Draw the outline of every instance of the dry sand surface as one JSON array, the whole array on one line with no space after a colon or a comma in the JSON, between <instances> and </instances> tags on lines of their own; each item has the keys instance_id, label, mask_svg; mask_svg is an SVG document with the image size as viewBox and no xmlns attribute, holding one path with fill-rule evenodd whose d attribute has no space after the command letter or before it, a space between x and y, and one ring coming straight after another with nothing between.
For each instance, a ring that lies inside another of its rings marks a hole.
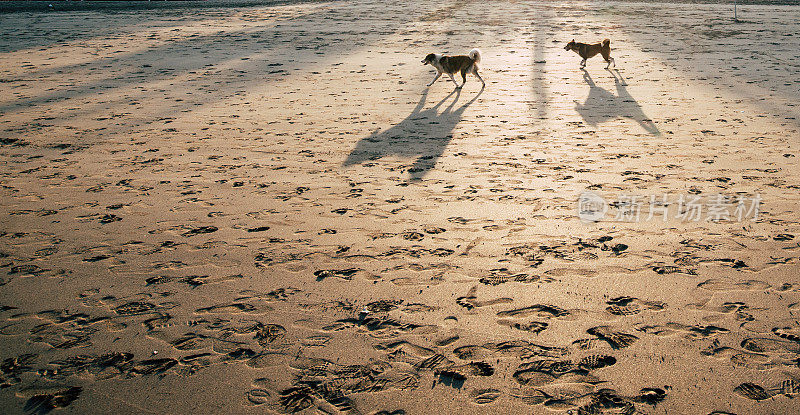
<instances>
[{"instance_id":1,"label":"dry sand surface","mask_svg":"<svg viewBox=\"0 0 800 415\"><path fill-rule=\"evenodd\" d=\"M9 13L0 17L0 412L158 414L287 412L413 414L480 413L798 414L800 339L800 235L798 145L800 122L800 6L746 6L735 23L730 5L645 4L604 2L432 1L320 1L269 6ZM434 72L419 62L428 52L462 53L481 47L485 90L472 76L460 92L445 78L425 89ZM617 69L609 72L598 55L581 71L578 56L563 49L568 40L596 41L610 37ZM585 223L578 219L578 195L587 190L605 199L609 209L602 221ZM679 196L702 198L700 220L680 216ZM730 197L728 220L708 221L716 193ZM667 195L669 218L648 218L651 196ZM738 197L761 198L758 215L735 216ZM639 220L617 221L631 195L644 202Z\"/></svg>"}]
</instances>

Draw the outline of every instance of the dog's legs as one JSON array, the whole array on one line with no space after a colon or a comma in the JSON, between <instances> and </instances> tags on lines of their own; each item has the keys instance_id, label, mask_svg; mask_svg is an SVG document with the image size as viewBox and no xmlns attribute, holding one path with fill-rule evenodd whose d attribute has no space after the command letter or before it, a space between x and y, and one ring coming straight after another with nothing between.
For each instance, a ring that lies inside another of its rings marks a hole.
<instances>
[{"instance_id":1,"label":"dog's legs","mask_svg":"<svg viewBox=\"0 0 800 415\"><path fill-rule=\"evenodd\" d=\"M465 68L461 70L461 74L462 78L463 81L461 86L463 87L465 84L467 79L466 78L467 73L469 69L470 68Z\"/></svg>"},{"instance_id":2,"label":"dog's legs","mask_svg":"<svg viewBox=\"0 0 800 415\"><path fill-rule=\"evenodd\" d=\"M454 77L453 74L448 74L450 78L455 85L456 89L460 89L461 88L457 83L457 82Z\"/></svg>"},{"instance_id":3,"label":"dog's legs","mask_svg":"<svg viewBox=\"0 0 800 415\"><path fill-rule=\"evenodd\" d=\"M584 68L586 65L587 58L586 60L585 58L581 61L580 66L582 68Z\"/></svg>"},{"instance_id":4,"label":"dog's legs","mask_svg":"<svg viewBox=\"0 0 800 415\"><path fill-rule=\"evenodd\" d=\"M442 72L437 72L437 73L434 79L429 83L427 85L429 88L436 80L440 79L439 78L442 74Z\"/></svg>"},{"instance_id":5,"label":"dog's legs","mask_svg":"<svg viewBox=\"0 0 800 415\"><path fill-rule=\"evenodd\" d=\"M474 74L480 81L485 88L485 83L481 76L479 74L476 66L473 65L472 70L472 74Z\"/></svg>"},{"instance_id":6,"label":"dog's legs","mask_svg":"<svg viewBox=\"0 0 800 415\"><path fill-rule=\"evenodd\" d=\"M613 59L610 55L611 49L610 51L610 47L606 46L601 49L601 54L604 59L607 63L606 69L608 69L612 65L614 60Z\"/></svg>"}]
</instances>

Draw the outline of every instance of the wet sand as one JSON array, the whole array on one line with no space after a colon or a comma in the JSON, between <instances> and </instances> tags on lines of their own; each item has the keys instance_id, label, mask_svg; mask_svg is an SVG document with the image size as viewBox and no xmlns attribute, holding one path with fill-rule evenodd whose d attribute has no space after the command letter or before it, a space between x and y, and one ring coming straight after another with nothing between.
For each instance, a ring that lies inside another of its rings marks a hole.
<instances>
[{"instance_id":1,"label":"wet sand","mask_svg":"<svg viewBox=\"0 0 800 415\"><path fill-rule=\"evenodd\" d=\"M730 5L515 2L341 2L239 7L9 13L0 15L0 198L0 407L3 413L382 413L795 413L800 385L799 186L800 6L743 6L735 23ZM419 61L430 52L464 54L479 46L486 89L474 77L458 92L446 77L425 88L435 73ZM563 49L568 40L592 42L609 37L617 66L609 72L598 55L581 71L578 56ZM580 220L577 199L587 191L605 200L608 211L599 222ZM668 217L649 217L651 198L664 195ZM724 195L726 217L712 217L712 199ZM758 212L736 210L738 200L760 199ZM704 204L696 219L688 215L686 202L695 197ZM640 217L622 215L632 199L641 203Z\"/></svg>"}]
</instances>

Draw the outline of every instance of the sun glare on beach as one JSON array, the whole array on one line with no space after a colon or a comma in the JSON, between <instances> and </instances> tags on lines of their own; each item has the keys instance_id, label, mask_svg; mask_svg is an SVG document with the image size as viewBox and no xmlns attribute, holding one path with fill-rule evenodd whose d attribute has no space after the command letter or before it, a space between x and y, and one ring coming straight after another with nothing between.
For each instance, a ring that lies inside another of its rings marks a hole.
<instances>
[{"instance_id":1,"label":"sun glare on beach","mask_svg":"<svg viewBox=\"0 0 800 415\"><path fill-rule=\"evenodd\" d=\"M800 387L800 239L798 147L800 107L800 5L790 0L666 2L434 1L193 0L187 1L9 1L0 6L0 414L156 414L324 413L403 414L794 414Z\"/></svg>"}]
</instances>

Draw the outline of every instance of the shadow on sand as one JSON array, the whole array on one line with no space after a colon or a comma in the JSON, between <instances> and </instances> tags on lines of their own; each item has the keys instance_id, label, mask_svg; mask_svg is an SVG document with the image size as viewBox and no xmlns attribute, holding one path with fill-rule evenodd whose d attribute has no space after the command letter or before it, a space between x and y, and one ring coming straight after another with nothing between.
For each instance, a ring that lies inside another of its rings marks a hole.
<instances>
[{"instance_id":1,"label":"shadow on sand","mask_svg":"<svg viewBox=\"0 0 800 415\"><path fill-rule=\"evenodd\" d=\"M628 118L635 121L651 135L660 135L660 131L645 113L637 102L629 93L626 88L627 84L617 69L608 70L614 78L616 89L616 95L609 91L596 85L587 70L583 69L583 78L590 88L590 92L583 104L576 102L576 110L582 117L585 123L594 126L604 122L619 118Z\"/></svg>"},{"instance_id":2,"label":"shadow on sand","mask_svg":"<svg viewBox=\"0 0 800 415\"><path fill-rule=\"evenodd\" d=\"M393 155L406 158L416 157L416 160L408 170L412 181L420 180L433 168L453 137L452 132L460 120L466 108L477 100L479 96L483 93L483 89L471 99L456 108L456 104L459 100L461 93L461 89L456 89L430 108L424 109L428 91L424 92L416 106L406 118L395 125L383 131L377 131L367 137L361 139L342 165L348 166L379 159L386 156ZM439 110L452 96L452 100L440 113Z\"/></svg>"}]
</instances>

